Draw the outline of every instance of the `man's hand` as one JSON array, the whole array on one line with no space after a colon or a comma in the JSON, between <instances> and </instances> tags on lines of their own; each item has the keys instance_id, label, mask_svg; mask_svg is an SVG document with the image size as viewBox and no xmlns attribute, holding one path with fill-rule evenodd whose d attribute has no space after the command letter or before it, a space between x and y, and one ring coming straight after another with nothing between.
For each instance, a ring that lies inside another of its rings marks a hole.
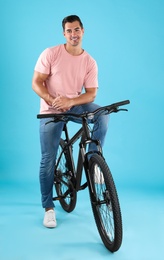
<instances>
[{"instance_id":1,"label":"man's hand","mask_svg":"<svg viewBox=\"0 0 164 260\"><path fill-rule=\"evenodd\" d=\"M72 104L72 100L66 97L60 96L59 96L53 100L52 103L52 107L56 108L58 111L65 112L69 110L71 108Z\"/></svg>"},{"instance_id":2,"label":"man's hand","mask_svg":"<svg viewBox=\"0 0 164 260\"><path fill-rule=\"evenodd\" d=\"M84 93L78 96L73 98L69 98L61 96L59 96L55 98L51 101L52 107L56 108L57 110L61 112L65 112L67 111L73 106L84 104L91 102L93 102L96 96L97 90L97 88L86 88Z\"/></svg>"}]
</instances>

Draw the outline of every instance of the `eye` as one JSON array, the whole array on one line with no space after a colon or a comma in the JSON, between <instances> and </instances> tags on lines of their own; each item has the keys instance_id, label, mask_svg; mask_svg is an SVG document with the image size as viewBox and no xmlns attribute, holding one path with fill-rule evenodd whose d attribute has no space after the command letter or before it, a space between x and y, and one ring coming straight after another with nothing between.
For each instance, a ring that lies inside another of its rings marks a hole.
<instances>
[{"instance_id":1,"label":"eye","mask_svg":"<svg viewBox=\"0 0 164 260\"><path fill-rule=\"evenodd\" d=\"M70 33L71 33L71 29L69 29L65 32Z\"/></svg>"}]
</instances>

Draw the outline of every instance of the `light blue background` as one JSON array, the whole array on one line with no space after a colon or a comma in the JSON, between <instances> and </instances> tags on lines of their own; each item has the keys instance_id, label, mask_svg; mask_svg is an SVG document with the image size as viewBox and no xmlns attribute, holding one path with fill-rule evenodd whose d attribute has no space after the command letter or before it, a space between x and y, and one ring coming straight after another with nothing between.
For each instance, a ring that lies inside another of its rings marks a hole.
<instances>
[{"instance_id":1,"label":"light blue background","mask_svg":"<svg viewBox=\"0 0 164 260\"><path fill-rule=\"evenodd\" d=\"M150 196L164 191L164 172L163 168L164 142L163 134L164 130L163 116L164 108L164 13L164 1L160 0L106 0L82 1L28 0L17 1L1 0L0 32L1 30L0 53L1 74L0 81L1 90L0 101L0 132L0 180L3 185L9 182L24 181L38 183L38 169L40 158L40 152L38 128L39 122L35 117L39 110L39 97L30 89L34 66L39 55L45 48L65 42L62 33L61 21L66 15L75 14L81 16L85 29L83 46L97 61L99 68L99 89L96 101L101 105L105 105L130 98L131 104L127 106L128 113L111 114L108 135L104 149L105 155L112 171L117 185L122 193L127 189L147 192Z\"/></svg>"},{"instance_id":2,"label":"light blue background","mask_svg":"<svg viewBox=\"0 0 164 260\"><path fill-rule=\"evenodd\" d=\"M163 15L164 5L163 1L129 1L104 1L58 1L19 1L1 0L1 46L0 50L1 64L1 100L0 104L1 118L1 146L0 150L1 162L1 177L8 178L34 178L40 155L38 139L38 122L35 117L39 110L39 99L31 89L31 80L35 63L41 51L47 47L66 42L62 34L61 21L65 15L74 13L79 15L84 23L85 31L83 46L97 61L99 68L99 90L96 102L102 105L108 104L125 99L130 99L131 103L128 107L129 112L111 116L109 131L106 147L112 169L117 175L120 182L127 185L163 185L163 167L164 141L163 135L164 129L163 119L164 83L164 44Z\"/></svg>"}]
</instances>

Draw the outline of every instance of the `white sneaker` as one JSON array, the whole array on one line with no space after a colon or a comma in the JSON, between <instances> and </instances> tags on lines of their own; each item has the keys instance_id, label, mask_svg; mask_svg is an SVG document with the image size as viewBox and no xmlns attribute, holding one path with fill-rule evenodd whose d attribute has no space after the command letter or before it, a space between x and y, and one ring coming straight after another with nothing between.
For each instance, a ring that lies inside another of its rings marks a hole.
<instances>
[{"instance_id":1,"label":"white sneaker","mask_svg":"<svg viewBox=\"0 0 164 260\"><path fill-rule=\"evenodd\" d=\"M43 222L43 225L48 228L53 228L57 226L56 218L55 213L55 211L51 209L51 210L46 211L45 214Z\"/></svg>"},{"instance_id":2,"label":"white sneaker","mask_svg":"<svg viewBox=\"0 0 164 260\"><path fill-rule=\"evenodd\" d=\"M95 171L94 176L94 180L96 184L104 184L104 178L102 172L101 173L100 169L97 164L96 164L94 168Z\"/></svg>"}]
</instances>

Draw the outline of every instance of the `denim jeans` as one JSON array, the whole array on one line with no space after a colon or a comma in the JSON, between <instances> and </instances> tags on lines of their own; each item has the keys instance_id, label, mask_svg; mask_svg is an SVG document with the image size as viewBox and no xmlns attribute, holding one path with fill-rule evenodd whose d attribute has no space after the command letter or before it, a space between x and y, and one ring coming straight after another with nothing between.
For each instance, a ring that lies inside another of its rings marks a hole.
<instances>
[{"instance_id":1,"label":"denim jeans","mask_svg":"<svg viewBox=\"0 0 164 260\"><path fill-rule=\"evenodd\" d=\"M57 151L64 124L64 122L51 123L47 124L45 123L51 120L49 118L40 119L40 136L41 152L40 175L39 174L40 182L40 186L42 198L42 204L43 208L50 208L55 206L52 199L53 195L54 170L56 158ZM105 136L107 131L108 125L108 119L109 119L108 115L102 115L97 118L97 121L95 118L88 123L93 123L93 134L92 138L99 140L103 147ZM93 103L86 104L72 107L68 112L73 113L80 114L87 111L91 112L98 108L99 106ZM73 121L77 123L81 123L81 119L75 118L70 121Z\"/></svg>"}]
</instances>

